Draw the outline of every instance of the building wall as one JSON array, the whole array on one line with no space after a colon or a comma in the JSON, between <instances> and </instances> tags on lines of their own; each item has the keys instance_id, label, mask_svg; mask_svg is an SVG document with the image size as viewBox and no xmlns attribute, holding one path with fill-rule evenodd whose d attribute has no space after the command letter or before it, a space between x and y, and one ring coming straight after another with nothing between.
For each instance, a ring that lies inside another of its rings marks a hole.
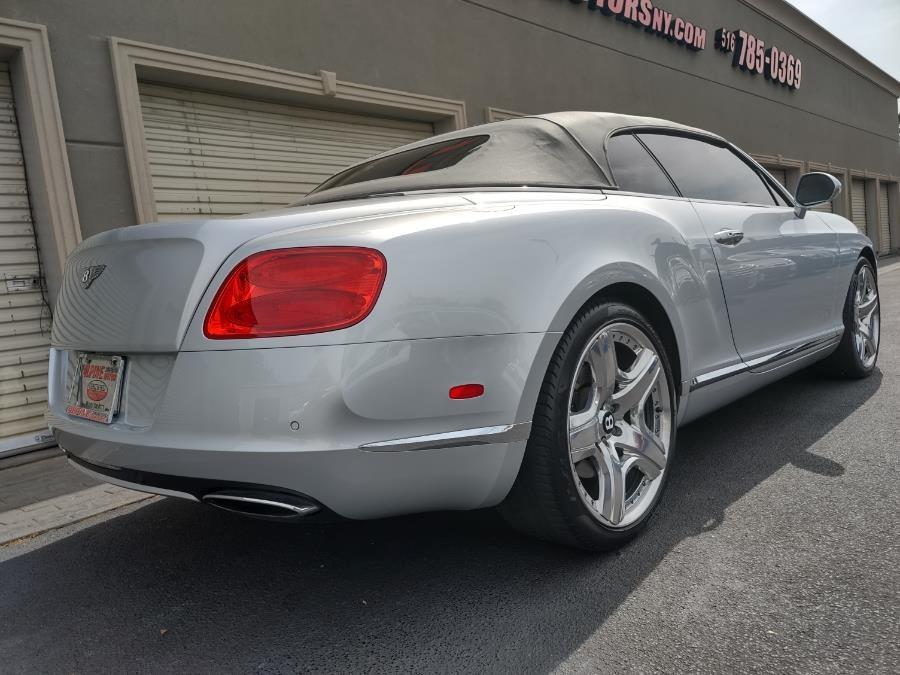
<instances>
[{"instance_id":1,"label":"building wall","mask_svg":"<svg viewBox=\"0 0 900 675\"><path fill-rule=\"evenodd\" d=\"M0 0L0 16L47 25L78 211L84 236L136 222L110 57L111 36L248 61L299 72L335 71L341 80L465 101L470 125L481 122L487 106L528 113L568 109L608 110L664 117L719 132L752 153L782 156L857 170L900 176L895 95L740 0L660 0L660 4L707 29L707 49L696 53L568 0L426 0L117 0ZM803 85L796 93L733 68L729 57L714 50L715 29L722 26L749 31L803 59Z\"/></svg>"}]
</instances>

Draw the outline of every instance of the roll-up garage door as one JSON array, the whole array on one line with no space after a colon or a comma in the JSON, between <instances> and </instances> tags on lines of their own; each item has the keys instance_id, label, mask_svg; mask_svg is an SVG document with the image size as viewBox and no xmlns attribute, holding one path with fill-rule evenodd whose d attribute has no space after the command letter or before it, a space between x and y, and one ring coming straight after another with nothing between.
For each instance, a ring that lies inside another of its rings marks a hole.
<instances>
[{"instance_id":1,"label":"roll-up garage door","mask_svg":"<svg viewBox=\"0 0 900 675\"><path fill-rule=\"evenodd\" d=\"M234 215L279 207L297 200L334 173L378 153L434 135L431 123L332 112L158 85L140 83L142 115L158 215L161 220Z\"/></svg>"},{"instance_id":2,"label":"roll-up garage door","mask_svg":"<svg viewBox=\"0 0 900 675\"><path fill-rule=\"evenodd\" d=\"M891 249L890 214L889 206L888 185L884 183L880 183L878 192L879 210L879 232L880 236L879 243L879 254L885 254L889 253Z\"/></svg>"},{"instance_id":3,"label":"roll-up garage door","mask_svg":"<svg viewBox=\"0 0 900 675\"><path fill-rule=\"evenodd\" d=\"M50 440L43 415L46 409L50 312L41 292L42 286L41 273L33 227L23 158L8 67L0 63L0 456Z\"/></svg>"},{"instance_id":4,"label":"roll-up garage door","mask_svg":"<svg viewBox=\"0 0 900 675\"><path fill-rule=\"evenodd\" d=\"M851 181L851 220L864 235L868 233L867 213L865 191L866 185L864 180L854 178Z\"/></svg>"}]
</instances>

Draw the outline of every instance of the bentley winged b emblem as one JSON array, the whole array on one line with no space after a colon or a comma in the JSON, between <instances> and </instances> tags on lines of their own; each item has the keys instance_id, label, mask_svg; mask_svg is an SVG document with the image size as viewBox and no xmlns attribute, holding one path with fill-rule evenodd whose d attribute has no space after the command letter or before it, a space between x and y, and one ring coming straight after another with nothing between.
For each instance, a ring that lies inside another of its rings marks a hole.
<instances>
[{"instance_id":1,"label":"bentley winged b emblem","mask_svg":"<svg viewBox=\"0 0 900 675\"><path fill-rule=\"evenodd\" d=\"M92 284L103 272L106 268L106 265L95 265L83 268L82 269L82 273L80 279L82 285L84 289L88 289Z\"/></svg>"}]
</instances>

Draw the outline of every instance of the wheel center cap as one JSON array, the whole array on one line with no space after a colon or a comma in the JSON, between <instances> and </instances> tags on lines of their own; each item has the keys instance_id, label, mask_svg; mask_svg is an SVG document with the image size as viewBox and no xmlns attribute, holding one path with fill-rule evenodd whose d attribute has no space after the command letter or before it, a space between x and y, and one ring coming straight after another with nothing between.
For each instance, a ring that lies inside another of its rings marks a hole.
<instances>
[{"instance_id":1,"label":"wheel center cap","mask_svg":"<svg viewBox=\"0 0 900 675\"><path fill-rule=\"evenodd\" d=\"M600 424L603 431L605 435L610 435L613 431L615 427L615 420L613 415L608 411L604 411L600 418Z\"/></svg>"}]
</instances>

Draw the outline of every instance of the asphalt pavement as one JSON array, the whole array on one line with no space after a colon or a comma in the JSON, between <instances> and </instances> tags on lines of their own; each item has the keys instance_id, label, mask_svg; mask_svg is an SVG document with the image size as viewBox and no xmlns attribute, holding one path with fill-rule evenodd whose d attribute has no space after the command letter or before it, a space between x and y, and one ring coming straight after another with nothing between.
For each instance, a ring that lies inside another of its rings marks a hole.
<instances>
[{"instance_id":1,"label":"asphalt pavement","mask_svg":"<svg viewBox=\"0 0 900 675\"><path fill-rule=\"evenodd\" d=\"M247 520L169 498L132 506L0 549L0 671L7 673L66 672L339 672L362 671L471 672L898 672L900 646L900 270L882 277L883 340L878 372L865 381L840 381L805 372L769 387L680 431L677 462L657 516L639 539L616 554L591 555L529 540L508 531L493 513L432 514L377 522L290 526Z\"/></svg>"}]
</instances>

